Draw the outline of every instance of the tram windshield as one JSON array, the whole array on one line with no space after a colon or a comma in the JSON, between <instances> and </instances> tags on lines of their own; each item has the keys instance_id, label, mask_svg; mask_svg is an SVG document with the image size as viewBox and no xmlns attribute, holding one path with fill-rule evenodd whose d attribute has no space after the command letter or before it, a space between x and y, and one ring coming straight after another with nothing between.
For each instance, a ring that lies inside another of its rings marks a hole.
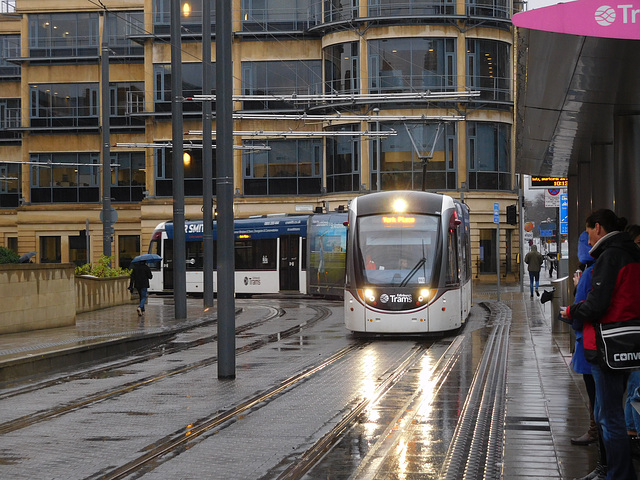
<instances>
[{"instance_id":1,"label":"tram windshield","mask_svg":"<svg viewBox=\"0 0 640 480\"><path fill-rule=\"evenodd\" d=\"M358 236L357 241L361 265L360 269L363 273L365 282L370 285L391 286L406 286L427 285L431 283L435 261L439 226L439 216L408 214L386 214L358 218Z\"/></svg>"}]
</instances>

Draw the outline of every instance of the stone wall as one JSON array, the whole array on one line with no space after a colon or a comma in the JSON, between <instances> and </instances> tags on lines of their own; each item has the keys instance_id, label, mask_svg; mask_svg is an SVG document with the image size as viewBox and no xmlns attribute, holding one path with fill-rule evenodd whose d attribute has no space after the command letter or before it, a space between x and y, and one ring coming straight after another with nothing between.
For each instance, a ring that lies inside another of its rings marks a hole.
<instances>
[{"instance_id":1,"label":"stone wall","mask_svg":"<svg viewBox=\"0 0 640 480\"><path fill-rule=\"evenodd\" d=\"M0 334L75 325L76 307L76 290L74 282L74 266L70 264L9 264L0 266Z\"/></svg>"}]
</instances>

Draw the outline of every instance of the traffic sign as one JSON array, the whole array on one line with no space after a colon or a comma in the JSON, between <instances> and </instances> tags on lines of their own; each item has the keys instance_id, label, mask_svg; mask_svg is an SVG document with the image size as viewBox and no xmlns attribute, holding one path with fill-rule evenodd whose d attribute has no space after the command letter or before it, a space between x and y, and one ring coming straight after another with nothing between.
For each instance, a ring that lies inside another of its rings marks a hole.
<instances>
[{"instance_id":1,"label":"traffic sign","mask_svg":"<svg viewBox=\"0 0 640 480\"><path fill-rule=\"evenodd\" d=\"M568 195L562 194L560 201L560 234L567 235L568 233Z\"/></svg>"},{"instance_id":2,"label":"traffic sign","mask_svg":"<svg viewBox=\"0 0 640 480\"><path fill-rule=\"evenodd\" d=\"M495 202L497 203L494 203L494 223L499 223L499 203Z\"/></svg>"}]
</instances>

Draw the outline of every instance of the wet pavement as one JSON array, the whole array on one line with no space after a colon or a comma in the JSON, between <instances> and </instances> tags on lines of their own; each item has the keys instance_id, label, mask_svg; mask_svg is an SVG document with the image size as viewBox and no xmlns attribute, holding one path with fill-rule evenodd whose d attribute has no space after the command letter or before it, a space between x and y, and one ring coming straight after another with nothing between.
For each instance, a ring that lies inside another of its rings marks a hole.
<instances>
[{"instance_id":1,"label":"wet pavement","mask_svg":"<svg viewBox=\"0 0 640 480\"><path fill-rule=\"evenodd\" d=\"M0 428L0 478L109 478L108 473L148 452L171 437L199 436L177 452L160 458L128 478L278 478L360 404L361 409L347 431L318 465L306 473L307 478L441 478L568 479L583 476L594 468L597 460L596 446L572 446L569 438L583 434L588 425L587 397L581 377L570 370L570 335L551 323L551 306L529 298L528 286L502 285L498 303L496 286L480 285L475 288L473 318L459 337L426 342L386 339L361 343L341 326L341 302L265 298L235 301L242 310L235 324L252 326L236 338L237 346L250 345L262 336L310 321L310 328L238 356L236 381L216 380L213 345L207 342L176 355L161 355L144 363L121 366L107 373L23 392L16 385L0 388L3 413ZM145 318L137 318L134 304L78 315L76 327L0 336L0 365L128 338L182 330L175 338L173 344L188 343L215 332L215 309L205 312L200 299L188 299L188 320L175 321L170 297L151 297ZM19 427L20 419L56 405L75 405L78 398L97 399L68 413L51 410L51 419ZM258 399L237 416L214 424L215 419L242 399ZM266 389L313 367L319 370L271 395ZM466 419L489 407L486 423L475 417L463 436ZM352 349L332 364L320 365L341 349ZM464 461L467 476L444 472L443 465L452 471ZM398 381L382 393L380 388L398 370ZM314 323L320 308L332 312L330 317ZM461 461L455 447L466 455L478 449L478 454ZM477 378L487 359L485 384ZM543 274L540 289L549 288L549 279ZM495 331L495 350L486 350ZM214 426L200 432L197 427L209 422ZM106 398L109 388L123 390ZM403 358L407 363L402 370L397 367ZM482 435L488 446L478 447ZM469 406L476 395L478 407ZM446 363L456 355L459 361Z\"/></svg>"}]
</instances>

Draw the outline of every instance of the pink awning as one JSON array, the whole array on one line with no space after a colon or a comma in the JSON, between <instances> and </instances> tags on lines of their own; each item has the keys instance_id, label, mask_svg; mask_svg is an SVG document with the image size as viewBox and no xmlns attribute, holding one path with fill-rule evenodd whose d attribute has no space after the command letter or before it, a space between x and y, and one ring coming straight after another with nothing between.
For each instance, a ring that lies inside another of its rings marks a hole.
<instances>
[{"instance_id":1,"label":"pink awning","mask_svg":"<svg viewBox=\"0 0 640 480\"><path fill-rule=\"evenodd\" d=\"M518 27L551 32L594 37L640 40L640 0L610 2L606 0L577 0L572 2L562 3L515 14L512 19L514 25Z\"/></svg>"}]
</instances>

